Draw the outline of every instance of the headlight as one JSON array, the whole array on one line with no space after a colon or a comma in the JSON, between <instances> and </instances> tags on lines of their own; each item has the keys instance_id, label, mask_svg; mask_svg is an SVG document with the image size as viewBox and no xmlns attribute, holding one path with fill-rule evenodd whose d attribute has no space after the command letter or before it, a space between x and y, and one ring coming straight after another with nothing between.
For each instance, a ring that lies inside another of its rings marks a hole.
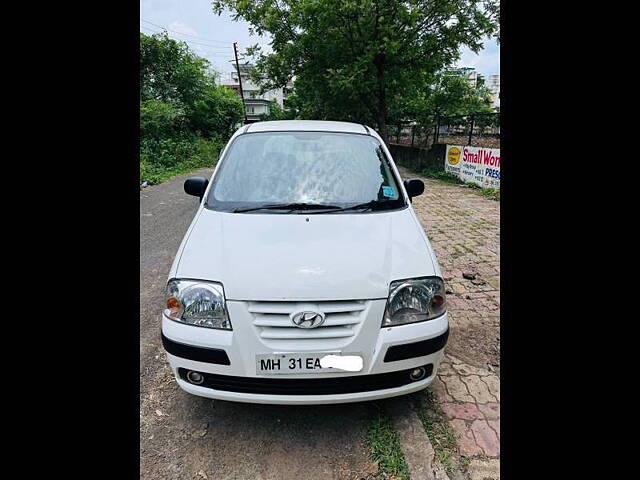
<instances>
[{"instance_id":1,"label":"headlight","mask_svg":"<svg viewBox=\"0 0 640 480\"><path fill-rule=\"evenodd\" d=\"M440 277L426 277L414 279L400 280L391 282L389 295L382 324L382 327L394 326L430 320L442 315L446 310L446 304L444 282Z\"/></svg>"},{"instance_id":2,"label":"headlight","mask_svg":"<svg viewBox=\"0 0 640 480\"><path fill-rule=\"evenodd\" d=\"M223 287L219 283L189 280L171 280L167 286L167 301L164 313L170 319L187 324L202 327L219 329L232 330L231 324L227 311Z\"/></svg>"}]
</instances>

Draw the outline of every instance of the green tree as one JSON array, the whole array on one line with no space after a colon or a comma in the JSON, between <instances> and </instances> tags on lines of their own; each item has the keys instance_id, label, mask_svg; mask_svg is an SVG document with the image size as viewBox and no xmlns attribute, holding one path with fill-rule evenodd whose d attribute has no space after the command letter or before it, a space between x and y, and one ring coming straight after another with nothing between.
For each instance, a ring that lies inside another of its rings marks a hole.
<instances>
[{"instance_id":1,"label":"green tree","mask_svg":"<svg viewBox=\"0 0 640 480\"><path fill-rule=\"evenodd\" d=\"M373 120L383 138L387 139L387 124L392 115L402 115L402 103L427 87L435 74L458 58L460 47L465 46L476 52L482 47L482 38L497 31L497 20L493 13L496 0L213 0L213 8L217 14L228 8L235 12L234 18L249 22L257 34L270 33L272 53L264 54L257 46L248 50L247 54L256 56L257 75L266 77L265 89L284 86L291 76L296 75L296 89L305 106L305 113L317 118L363 121Z\"/></svg>"},{"instance_id":2,"label":"green tree","mask_svg":"<svg viewBox=\"0 0 640 480\"><path fill-rule=\"evenodd\" d=\"M478 113L493 113L494 111L491 106L490 90L482 84L474 85L462 76L449 74L445 72L439 75L433 87L427 91L425 95L418 97L417 106L414 106L416 113L415 117L423 123L432 123L436 116L457 116Z\"/></svg>"},{"instance_id":3,"label":"green tree","mask_svg":"<svg viewBox=\"0 0 640 480\"><path fill-rule=\"evenodd\" d=\"M236 92L224 86L218 86L211 82L202 90L188 110L189 122L194 132L205 138L210 138L215 135L219 135L225 138L230 137L239 124L243 121L244 117L242 101Z\"/></svg>"},{"instance_id":4,"label":"green tree","mask_svg":"<svg viewBox=\"0 0 640 480\"><path fill-rule=\"evenodd\" d=\"M184 42L179 42L169 38L166 33L147 35L140 33L140 87L141 101L154 100L186 106L192 104L209 82L205 72L208 65L208 61L193 54Z\"/></svg>"},{"instance_id":5,"label":"green tree","mask_svg":"<svg viewBox=\"0 0 640 480\"><path fill-rule=\"evenodd\" d=\"M186 172L196 168L215 164L217 154L243 118L242 101L236 93L225 87L216 85L214 77L207 70L210 63L190 52L185 43L168 38L166 34L146 35L140 34L140 179L158 183L174 174Z\"/></svg>"},{"instance_id":6,"label":"green tree","mask_svg":"<svg viewBox=\"0 0 640 480\"><path fill-rule=\"evenodd\" d=\"M285 120L295 119L295 111L287 109L288 110L283 109L276 100L271 100L269 107L269 113L260 115L260 120L262 121Z\"/></svg>"},{"instance_id":7,"label":"green tree","mask_svg":"<svg viewBox=\"0 0 640 480\"><path fill-rule=\"evenodd\" d=\"M207 73L208 61L193 54L185 43L171 39L165 34L155 34L150 36L140 34L140 63L141 113L145 121L153 121L158 128L158 121L177 122L201 137L210 138L214 135L230 136L234 128L242 119L242 101L235 93L226 87L216 85L214 77ZM176 116L183 116L180 122ZM169 122L164 126L169 129Z\"/></svg>"}]
</instances>

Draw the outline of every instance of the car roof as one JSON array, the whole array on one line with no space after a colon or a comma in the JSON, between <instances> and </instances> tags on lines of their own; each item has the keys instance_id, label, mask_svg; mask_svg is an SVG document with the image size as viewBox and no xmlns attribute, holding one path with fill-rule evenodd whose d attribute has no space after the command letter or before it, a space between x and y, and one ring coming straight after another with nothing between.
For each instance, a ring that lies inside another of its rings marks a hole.
<instances>
[{"instance_id":1,"label":"car roof","mask_svg":"<svg viewBox=\"0 0 640 480\"><path fill-rule=\"evenodd\" d=\"M312 131L335 132L348 133L371 134L371 130L361 124L335 121L307 120L280 120L276 121L272 121L258 122L250 124L247 127L242 133L251 133L275 131Z\"/></svg>"}]
</instances>

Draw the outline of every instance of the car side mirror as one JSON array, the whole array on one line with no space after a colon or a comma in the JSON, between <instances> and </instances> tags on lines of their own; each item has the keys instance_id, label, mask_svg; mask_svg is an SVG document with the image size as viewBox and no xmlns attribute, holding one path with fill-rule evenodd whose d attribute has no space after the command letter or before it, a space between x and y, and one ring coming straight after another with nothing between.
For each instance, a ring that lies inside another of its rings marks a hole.
<instances>
[{"instance_id":1,"label":"car side mirror","mask_svg":"<svg viewBox=\"0 0 640 480\"><path fill-rule=\"evenodd\" d=\"M424 192L425 186L423 181L419 179L408 179L404 181L404 185L405 189L411 201L413 197L421 195Z\"/></svg>"},{"instance_id":2,"label":"car side mirror","mask_svg":"<svg viewBox=\"0 0 640 480\"><path fill-rule=\"evenodd\" d=\"M206 178L198 176L196 177L191 177L186 180L184 184L184 190L187 194L199 197L201 202L209 182Z\"/></svg>"}]
</instances>

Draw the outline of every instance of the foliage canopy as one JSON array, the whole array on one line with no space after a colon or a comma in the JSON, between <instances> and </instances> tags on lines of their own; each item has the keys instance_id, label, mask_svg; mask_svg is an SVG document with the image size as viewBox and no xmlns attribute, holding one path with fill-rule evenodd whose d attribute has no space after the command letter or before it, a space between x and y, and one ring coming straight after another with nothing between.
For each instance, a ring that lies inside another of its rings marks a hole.
<instances>
[{"instance_id":1,"label":"foliage canopy","mask_svg":"<svg viewBox=\"0 0 640 480\"><path fill-rule=\"evenodd\" d=\"M235 92L223 86L216 85L214 77L208 71L209 64L207 60L198 57L191 52L185 43L171 39L165 34L147 35L140 33L140 146L141 180L159 181L169 175L204 166L212 166L216 160L215 156L243 118L242 101Z\"/></svg>"},{"instance_id":2,"label":"foliage canopy","mask_svg":"<svg viewBox=\"0 0 640 480\"><path fill-rule=\"evenodd\" d=\"M497 0L213 0L213 9L217 14L228 8L234 12L234 18L249 22L256 34L271 34L273 52L264 54L257 45L246 52L256 57L257 75L267 78L264 89L284 86L291 77L296 76L295 88L301 116L309 118L356 121L376 124L381 135L386 139L388 121L400 121L411 108L411 100L423 97L436 80L438 73L457 59L462 45L476 52L481 48L483 37L497 33Z\"/></svg>"}]
</instances>

